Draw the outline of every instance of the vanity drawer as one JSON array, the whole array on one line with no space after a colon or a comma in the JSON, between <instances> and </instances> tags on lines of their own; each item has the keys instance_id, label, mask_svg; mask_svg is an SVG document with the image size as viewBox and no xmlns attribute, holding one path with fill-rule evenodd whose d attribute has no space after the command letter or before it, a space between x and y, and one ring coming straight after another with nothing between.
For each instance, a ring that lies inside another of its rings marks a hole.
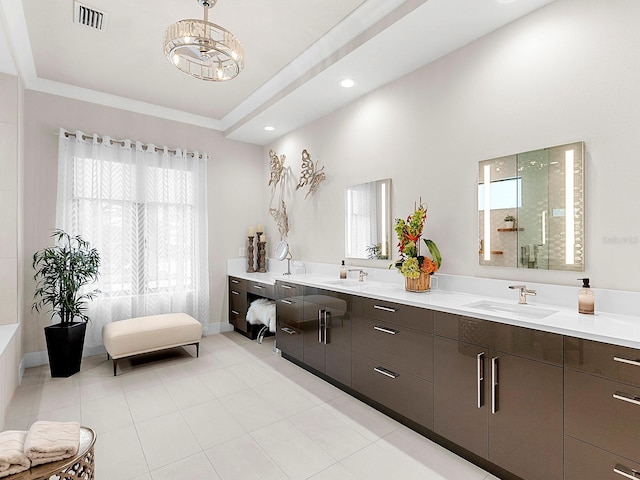
<instances>
[{"instance_id":1,"label":"vanity drawer","mask_svg":"<svg viewBox=\"0 0 640 480\"><path fill-rule=\"evenodd\" d=\"M240 278L234 277L229 277L229 289L240 290L245 291L246 289L246 280Z\"/></svg>"},{"instance_id":2,"label":"vanity drawer","mask_svg":"<svg viewBox=\"0 0 640 480\"><path fill-rule=\"evenodd\" d=\"M233 310L240 314L244 316L246 314L248 306L246 292L241 290L238 290L231 288L229 294L229 304L230 310Z\"/></svg>"},{"instance_id":3,"label":"vanity drawer","mask_svg":"<svg viewBox=\"0 0 640 480\"><path fill-rule=\"evenodd\" d=\"M353 352L352 359L352 387L358 392L429 429L433 429L433 383L383 363L358 354Z\"/></svg>"},{"instance_id":4,"label":"vanity drawer","mask_svg":"<svg viewBox=\"0 0 640 480\"><path fill-rule=\"evenodd\" d=\"M562 335L468 317L437 311L434 314L434 334L466 343L485 347L535 360L541 361L559 366L563 366L563 339Z\"/></svg>"},{"instance_id":5,"label":"vanity drawer","mask_svg":"<svg viewBox=\"0 0 640 480\"><path fill-rule=\"evenodd\" d=\"M277 298L282 298L293 297L302 295L303 290L303 286L293 283L286 282L280 281L276 281L275 287L276 293Z\"/></svg>"},{"instance_id":6,"label":"vanity drawer","mask_svg":"<svg viewBox=\"0 0 640 480\"><path fill-rule=\"evenodd\" d=\"M294 325L299 329L304 320L303 315L303 299L302 295L297 297L293 297L281 298L276 301L276 308L277 316L287 323Z\"/></svg>"},{"instance_id":7,"label":"vanity drawer","mask_svg":"<svg viewBox=\"0 0 640 480\"><path fill-rule=\"evenodd\" d=\"M433 380L433 336L409 329L403 326L354 315L352 323L352 350L357 353L427 380Z\"/></svg>"},{"instance_id":8,"label":"vanity drawer","mask_svg":"<svg viewBox=\"0 0 640 480\"><path fill-rule=\"evenodd\" d=\"M565 418L564 425L566 434L613 453L640 463L640 400L640 388L579 372L565 369L564 378L565 388L564 411Z\"/></svg>"},{"instance_id":9,"label":"vanity drawer","mask_svg":"<svg viewBox=\"0 0 640 480\"><path fill-rule=\"evenodd\" d=\"M640 386L640 350L631 348L571 337L565 337L564 342L565 366L569 368L638 386Z\"/></svg>"},{"instance_id":10,"label":"vanity drawer","mask_svg":"<svg viewBox=\"0 0 640 480\"><path fill-rule=\"evenodd\" d=\"M564 447L564 480L584 480L588 479L607 480L623 480L626 478L633 478L633 470L640 471L640 463L635 463L627 459L605 451L588 444L580 441L569 436L565 436ZM625 473L632 476L624 476ZM640 479L640 473L636 475Z\"/></svg>"},{"instance_id":11,"label":"vanity drawer","mask_svg":"<svg viewBox=\"0 0 640 480\"><path fill-rule=\"evenodd\" d=\"M408 327L425 332L431 333L433 330L433 312L427 309L398 304L391 302L356 296L353 296L352 311L355 315L363 315L374 319Z\"/></svg>"},{"instance_id":12,"label":"vanity drawer","mask_svg":"<svg viewBox=\"0 0 640 480\"><path fill-rule=\"evenodd\" d=\"M275 286L253 281L246 281L246 291L262 297L273 299L275 298Z\"/></svg>"},{"instance_id":13,"label":"vanity drawer","mask_svg":"<svg viewBox=\"0 0 640 480\"><path fill-rule=\"evenodd\" d=\"M276 337L276 345L278 349L292 357L293 357L300 361L303 361L303 335L301 330L295 325L288 323L278 316L277 320Z\"/></svg>"}]
</instances>

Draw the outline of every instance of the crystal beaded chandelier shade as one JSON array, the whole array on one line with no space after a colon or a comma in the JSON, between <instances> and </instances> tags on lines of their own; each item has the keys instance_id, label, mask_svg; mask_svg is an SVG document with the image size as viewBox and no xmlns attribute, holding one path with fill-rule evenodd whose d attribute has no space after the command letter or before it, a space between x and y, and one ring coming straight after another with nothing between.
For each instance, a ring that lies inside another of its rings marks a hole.
<instances>
[{"instance_id":1,"label":"crystal beaded chandelier shade","mask_svg":"<svg viewBox=\"0 0 640 480\"><path fill-rule=\"evenodd\" d=\"M208 21L208 9L216 5L217 0L196 0L204 9L204 20L190 19L181 20L168 27L164 36L164 53L168 60L181 71L198 79L210 81L226 81L234 78L244 69L244 52L240 43L231 32L220 26Z\"/></svg>"}]
</instances>

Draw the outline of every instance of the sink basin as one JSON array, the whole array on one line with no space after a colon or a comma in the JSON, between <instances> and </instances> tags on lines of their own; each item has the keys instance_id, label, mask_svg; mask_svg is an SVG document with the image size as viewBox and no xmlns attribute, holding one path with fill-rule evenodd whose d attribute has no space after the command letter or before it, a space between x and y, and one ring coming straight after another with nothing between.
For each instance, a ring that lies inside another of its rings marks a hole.
<instances>
[{"instance_id":1,"label":"sink basin","mask_svg":"<svg viewBox=\"0 0 640 480\"><path fill-rule=\"evenodd\" d=\"M556 310L546 309L528 305L516 304L509 304L498 302L488 301L482 300L465 305L466 307L473 308L499 314L512 314L533 319L540 319L545 318L557 312Z\"/></svg>"},{"instance_id":2,"label":"sink basin","mask_svg":"<svg viewBox=\"0 0 640 480\"><path fill-rule=\"evenodd\" d=\"M334 280L322 282L325 284L328 285L342 286L349 287L355 287L361 285L362 285L366 282L359 282L358 280L348 279L338 279L340 280Z\"/></svg>"}]
</instances>

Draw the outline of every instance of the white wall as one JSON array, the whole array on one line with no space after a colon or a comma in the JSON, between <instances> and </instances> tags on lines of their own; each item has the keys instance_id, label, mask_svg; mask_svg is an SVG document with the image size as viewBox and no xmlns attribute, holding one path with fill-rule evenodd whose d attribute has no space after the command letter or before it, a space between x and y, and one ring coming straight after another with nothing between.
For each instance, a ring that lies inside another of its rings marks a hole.
<instances>
[{"instance_id":1,"label":"white wall","mask_svg":"<svg viewBox=\"0 0 640 480\"><path fill-rule=\"evenodd\" d=\"M0 135L0 206L0 268L0 325L18 323L18 216L19 182L18 168L19 96L19 78L13 75L0 74Z\"/></svg>"},{"instance_id":2,"label":"white wall","mask_svg":"<svg viewBox=\"0 0 640 480\"><path fill-rule=\"evenodd\" d=\"M265 159L270 148L287 156L287 163L297 175L300 170L300 152L305 148L326 167L327 179L312 198L304 201L301 191L287 195L291 228L290 241L295 258L337 264L344 254L344 190L347 185L388 177L393 178L392 217L407 217L419 196L430 205L424 234L438 243L443 256L442 273L574 285L578 285L576 272L532 271L478 266L477 161L580 140L586 141L586 276L591 276L593 287L640 291L640 223L638 219L640 164L640 120L640 62L635 60L640 50L640 31L637 27L640 3L636 0L558 0L544 8L378 90L343 108L266 146L262 154ZM274 222L269 222L268 233L275 233Z\"/></svg>"},{"instance_id":3,"label":"white wall","mask_svg":"<svg viewBox=\"0 0 640 480\"><path fill-rule=\"evenodd\" d=\"M265 168L259 147L225 139L220 132L125 111L33 91L26 91L25 199L24 212L24 261L26 265L24 284L25 297L22 306L25 317L23 339L26 353L45 351L43 327L51 323L47 316L33 314L30 309L34 287L32 279L31 260L33 253L51 243L50 234L55 222L56 189L58 144L57 131L61 127L71 130L78 129L90 134L108 135L117 139L127 138L144 142L207 152L211 158L208 165L210 300L210 323L227 322L226 277L226 258L238 256L238 249L244 245L247 225L261 221L262 184Z\"/></svg>"}]
</instances>

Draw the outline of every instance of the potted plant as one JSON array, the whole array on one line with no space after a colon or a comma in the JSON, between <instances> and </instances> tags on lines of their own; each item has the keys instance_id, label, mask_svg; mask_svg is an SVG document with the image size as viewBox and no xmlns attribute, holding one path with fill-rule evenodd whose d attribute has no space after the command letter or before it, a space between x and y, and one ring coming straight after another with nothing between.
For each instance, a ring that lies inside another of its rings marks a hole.
<instances>
[{"instance_id":1,"label":"potted plant","mask_svg":"<svg viewBox=\"0 0 640 480\"><path fill-rule=\"evenodd\" d=\"M96 289L88 290L82 287L97 281L100 259L98 251L80 236L72 236L57 228L52 234L57 244L34 253L32 265L35 271L36 289L34 295L35 301L32 306L32 311L40 312L48 307L52 319L59 317L60 323L44 327L51 373L52 377L69 377L80 370L81 359L87 322L89 318L86 314L86 301L93 299L100 291Z\"/></svg>"},{"instance_id":2,"label":"potted plant","mask_svg":"<svg viewBox=\"0 0 640 480\"><path fill-rule=\"evenodd\" d=\"M515 228L515 221L516 221L515 217L511 215L508 215L504 217L504 221L506 225L506 228L513 229Z\"/></svg>"},{"instance_id":3,"label":"potted plant","mask_svg":"<svg viewBox=\"0 0 640 480\"><path fill-rule=\"evenodd\" d=\"M437 245L430 239L423 240L429 251L432 258L420 254L420 242L426 217L427 207L422 202L406 220L396 219L394 228L398 238L398 247L400 254L400 259L393 264L405 278L405 290L415 292L421 292L430 290L430 276L440 268L442 259Z\"/></svg>"}]
</instances>

